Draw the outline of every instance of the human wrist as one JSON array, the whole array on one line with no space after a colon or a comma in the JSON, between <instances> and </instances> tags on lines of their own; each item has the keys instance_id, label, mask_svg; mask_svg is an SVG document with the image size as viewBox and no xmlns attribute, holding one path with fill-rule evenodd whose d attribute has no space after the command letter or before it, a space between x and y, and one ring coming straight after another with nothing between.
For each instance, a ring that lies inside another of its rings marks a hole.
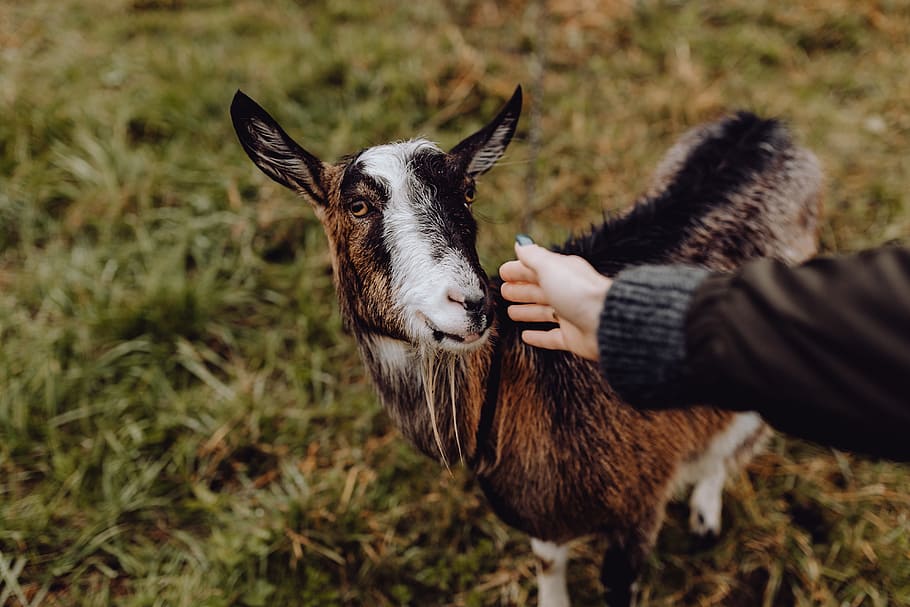
<instances>
[{"instance_id":1,"label":"human wrist","mask_svg":"<svg viewBox=\"0 0 910 607\"><path fill-rule=\"evenodd\" d=\"M561 291L559 300L552 303L558 314L575 324L579 329L596 337L604 302L613 281L590 267L579 269L571 278L567 276L567 281Z\"/></svg>"},{"instance_id":2,"label":"human wrist","mask_svg":"<svg viewBox=\"0 0 910 607\"><path fill-rule=\"evenodd\" d=\"M642 266L625 270L619 274L607 293L599 320L597 333L601 367L612 388L625 400L636 406L649 407L670 406L682 398L686 357L685 324L686 315L695 287L710 274L702 268L682 266Z\"/></svg>"}]
</instances>

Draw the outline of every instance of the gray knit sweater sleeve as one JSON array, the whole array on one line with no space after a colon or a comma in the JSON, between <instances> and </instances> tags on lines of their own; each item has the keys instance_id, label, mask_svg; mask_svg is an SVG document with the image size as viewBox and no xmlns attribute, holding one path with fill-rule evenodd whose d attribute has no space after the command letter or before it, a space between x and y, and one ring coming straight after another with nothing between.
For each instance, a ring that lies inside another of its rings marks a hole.
<instances>
[{"instance_id":1,"label":"gray knit sweater sleeve","mask_svg":"<svg viewBox=\"0 0 910 607\"><path fill-rule=\"evenodd\" d=\"M686 351L685 321L694 290L709 274L708 270L687 266L641 266L625 270L617 276L606 298L600 319L598 337L601 368L612 388L628 403L641 407L666 407L675 405L683 398Z\"/></svg>"}]
</instances>

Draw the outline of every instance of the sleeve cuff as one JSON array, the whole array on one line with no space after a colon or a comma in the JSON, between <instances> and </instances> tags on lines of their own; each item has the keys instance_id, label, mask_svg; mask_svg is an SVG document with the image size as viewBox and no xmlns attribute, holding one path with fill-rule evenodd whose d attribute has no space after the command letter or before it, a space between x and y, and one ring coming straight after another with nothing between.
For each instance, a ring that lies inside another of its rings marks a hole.
<instances>
[{"instance_id":1,"label":"sleeve cuff","mask_svg":"<svg viewBox=\"0 0 910 607\"><path fill-rule=\"evenodd\" d=\"M618 275L607 295L600 319L598 342L601 368L613 390L624 400L634 406L650 408L675 406L684 398L686 343L685 327L687 314L695 289L710 274L708 270L687 266L642 266L625 270Z\"/></svg>"}]
</instances>

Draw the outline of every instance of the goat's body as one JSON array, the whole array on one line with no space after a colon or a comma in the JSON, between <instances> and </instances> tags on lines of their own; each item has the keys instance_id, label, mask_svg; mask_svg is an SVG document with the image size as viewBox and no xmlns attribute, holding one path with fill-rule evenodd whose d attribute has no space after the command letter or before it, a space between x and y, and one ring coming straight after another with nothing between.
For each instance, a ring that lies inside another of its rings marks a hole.
<instances>
[{"instance_id":1,"label":"goat's body","mask_svg":"<svg viewBox=\"0 0 910 607\"><path fill-rule=\"evenodd\" d=\"M691 498L693 530L704 533L719 530L720 494L727 474L748 460L769 431L755 413L738 414L707 408L643 412L624 404L612 391L595 364L566 353L530 348L519 339L522 327L509 319L495 281L484 285L474 246L475 225L467 205L473 198L473 178L488 169L505 148L517 122L521 99L519 90L496 119L447 153L421 142L374 147L337 165L325 165L292 141L271 117L240 93L231 109L240 139L251 158L273 179L310 197L329 237L341 310L360 345L362 356L393 422L419 450L447 465L462 458L472 469L500 518L534 537L533 551L541 558L541 602L549 607L569 604L565 584L566 541L592 532L607 536L611 546L604 558L604 579L612 604L629 604L637 573L659 530L667 500L684 485L696 485ZM814 155L794 145L781 124L744 113L691 130L665 155L646 194L626 212L560 249L583 257L609 277L629 266L650 263L688 263L723 272L757 257L773 257L793 264L814 253L821 173Z\"/></svg>"}]
</instances>

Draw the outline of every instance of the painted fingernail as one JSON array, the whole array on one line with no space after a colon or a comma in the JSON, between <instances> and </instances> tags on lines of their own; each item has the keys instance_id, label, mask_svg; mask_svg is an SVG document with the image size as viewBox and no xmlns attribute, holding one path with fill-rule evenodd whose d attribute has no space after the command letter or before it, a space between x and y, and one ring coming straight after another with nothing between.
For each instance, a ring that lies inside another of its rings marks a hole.
<instances>
[{"instance_id":1,"label":"painted fingernail","mask_svg":"<svg viewBox=\"0 0 910 607\"><path fill-rule=\"evenodd\" d=\"M516 241L519 246L524 246L529 245L534 243L533 239L529 236L525 234L517 234L516 237Z\"/></svg>"}]
</instances>

